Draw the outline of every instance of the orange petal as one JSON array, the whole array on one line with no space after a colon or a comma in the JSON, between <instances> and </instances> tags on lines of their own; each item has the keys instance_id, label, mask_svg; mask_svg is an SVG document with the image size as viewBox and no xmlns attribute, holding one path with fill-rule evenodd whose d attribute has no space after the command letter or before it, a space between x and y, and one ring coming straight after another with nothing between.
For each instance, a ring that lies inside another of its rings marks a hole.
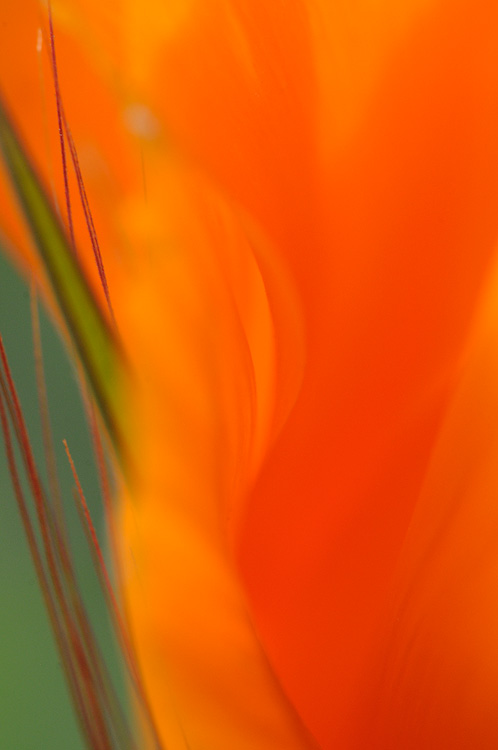
<instances>
[{"instance_id":1,"label":"orange petal","mask_svg":"<svg viewBox=\"0 0 498 750\"><path fill-rule=\"evenodd\" d=\"M137 419L137 451L140 476L124 512L122 541L125 588L135 640L155 716L167 747L184 747L183 734L191 747L239 749L309 748L312 744L267 662L252 623L230 551L227 531L268 439L273 407L273 356L272 323L266 296L249 242L220 198L211 193L198 174L190 175L170 162L155 161L148 169L148 205L137 226L131 210L130 236L148 235L148 252L138 260L120 297L131 357L137 371L137 387L133 397Z\"/></svg>"},{"instance_id":2,"label":"orange petal","mask_svg":"<svg viewBox=\"0 0 498 750\"><path fill-rule=\"evenodd\" d=\"M498 85L497 8L492 2L441 4L412 31L390 62L360 130L347 150L335 156L320 196L321 210L313 227L285 249L303 304L306 330L307 366L298 403L252 494L240 539L240 561L257 624L277 673L305 721L325 748L348 743L352 715L361 723L363 717L355 701L376 624L383 611L384 598L453 385L462 348L498 236Z\"/></svg>"},{"instance_id":3,"label":"orange petal","mask_svg":"<svg viewBox=\"0 0 498 750\"><path fill-rule=\"evenodd\" d=\"M461 381L456 391L434 450L389 596L379 643L366 693L365 714L368 718L358 732L358 747L402 747L408 750L424 747L490 749L496 747L498 732L496 701L498 683L496 633L498 618L496 595L498 525L496 456L498 448L498 358L496 344L498 337L498 274L496 268L484 307L477 318Z\"/></svg>"}]
</instances>

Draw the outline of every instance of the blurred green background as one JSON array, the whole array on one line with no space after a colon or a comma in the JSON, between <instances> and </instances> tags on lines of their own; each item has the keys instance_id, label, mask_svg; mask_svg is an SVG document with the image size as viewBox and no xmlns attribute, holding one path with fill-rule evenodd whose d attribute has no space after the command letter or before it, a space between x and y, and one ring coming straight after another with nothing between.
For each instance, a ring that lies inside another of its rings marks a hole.
<instances>
[{"instance_id":1,"label":"blurred green background","mask_svg":"<svg viewBox=\"0 0 498 750\"><path fill-rule=\"evenodd\" d=\"M2 440L0 450L0 750L81 750L85 747L70 702L62 668L60 664L12 491ZM74 504L72 490L74 483L61 440L67 439L101 543L106 545L98 478L76 378L61 341L49 318L41 308L40 313L46 380L59 478L68 518L71 546L76 558L79 579L98 638L122 696L123 692L119 672L119 661L109 627L106 609ZM43 449L34 364L29 288L0 251L0 328L21 400L39 467L43 469Z\"/></svg>"}]
</instances>

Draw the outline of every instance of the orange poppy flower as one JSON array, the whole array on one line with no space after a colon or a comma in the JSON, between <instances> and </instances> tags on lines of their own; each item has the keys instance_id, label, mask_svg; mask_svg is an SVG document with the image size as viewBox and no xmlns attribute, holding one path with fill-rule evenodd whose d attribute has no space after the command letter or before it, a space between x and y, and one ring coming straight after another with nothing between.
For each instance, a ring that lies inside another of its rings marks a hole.
<instances>
[{"instance_id":1,"label":"orange poppy flower","mask_svg":"<svg viewBox=\"0 0 498 750\"><path fill-rule=\"evenodd\" d=\"M159 0L58 0L53 9L62 97L78 150L102 247L113 308L134 378L124 406L133 422L132 452L137 471L121 502L117 540L131 629L150 704L165 748L241 749L494 748L498 740L495 579L498 561L496 334L498 207L498 6L490 0L357 1ZM37 59L36 33L47 24L35 0L21 0L0 9L6 43L0 50L2 85L33 151L59 197L64 193L57 164L57 130L44 57ZM27 264L35 263L14 208L2 197L0 221ZM82 218L75 209L74 226L82 261L101 297ZM40 96L40 71L48 91Z\"/></svg>"}]
</instances>

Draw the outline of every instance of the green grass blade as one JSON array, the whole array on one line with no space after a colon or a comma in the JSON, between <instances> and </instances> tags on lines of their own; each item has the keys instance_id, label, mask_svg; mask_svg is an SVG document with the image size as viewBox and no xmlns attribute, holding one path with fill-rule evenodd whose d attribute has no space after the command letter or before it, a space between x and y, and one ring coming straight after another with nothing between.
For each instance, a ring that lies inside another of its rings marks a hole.
<instances>
[{"instance_id":1,"label":"green grass blade","mask_svg":"<svg viewBox=\"0 0 498 750\"><path fill-rule=\"evenodd\" d=\"M36 246L41 257L63 316L83 366L117 454L122 458L126 432L123 422L123 411L120 393L125 373L124 357L116 337L104 316L91 290L84 273L73 252L67 235L41 182L0 97L0 147L11 183Z\"/></svg>"}]
</instances>

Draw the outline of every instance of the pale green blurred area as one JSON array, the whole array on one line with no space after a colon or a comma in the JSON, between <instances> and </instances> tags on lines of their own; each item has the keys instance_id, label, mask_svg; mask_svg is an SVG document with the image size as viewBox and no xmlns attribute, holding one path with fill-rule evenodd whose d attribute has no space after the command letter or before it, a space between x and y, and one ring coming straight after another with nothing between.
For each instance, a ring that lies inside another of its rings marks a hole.
<instances>
[{"instance_id":1,"label":"pale green blurred area","mask_svg":"<svg viewBox=\"0 0 498 750\"><path fill-rule=\"evenodd\" d=\"M11 487L2 440L0 446L0 750L79 750L85 747L70 703L63 672L54 643ZM76 378L60 339L48 318L41 309L41 323L45 370L56 457L67 515L72 549L75 555L80 583L102 648L123 694L114 642L109 629L106 609L73 501L73 480L62 443L67 438L102 545L105 540L98 478ZM0 251L0 328L22 404L40 469L43 469L43 452L34 365L29 290Z\"/></svg>"}]
</instances>

